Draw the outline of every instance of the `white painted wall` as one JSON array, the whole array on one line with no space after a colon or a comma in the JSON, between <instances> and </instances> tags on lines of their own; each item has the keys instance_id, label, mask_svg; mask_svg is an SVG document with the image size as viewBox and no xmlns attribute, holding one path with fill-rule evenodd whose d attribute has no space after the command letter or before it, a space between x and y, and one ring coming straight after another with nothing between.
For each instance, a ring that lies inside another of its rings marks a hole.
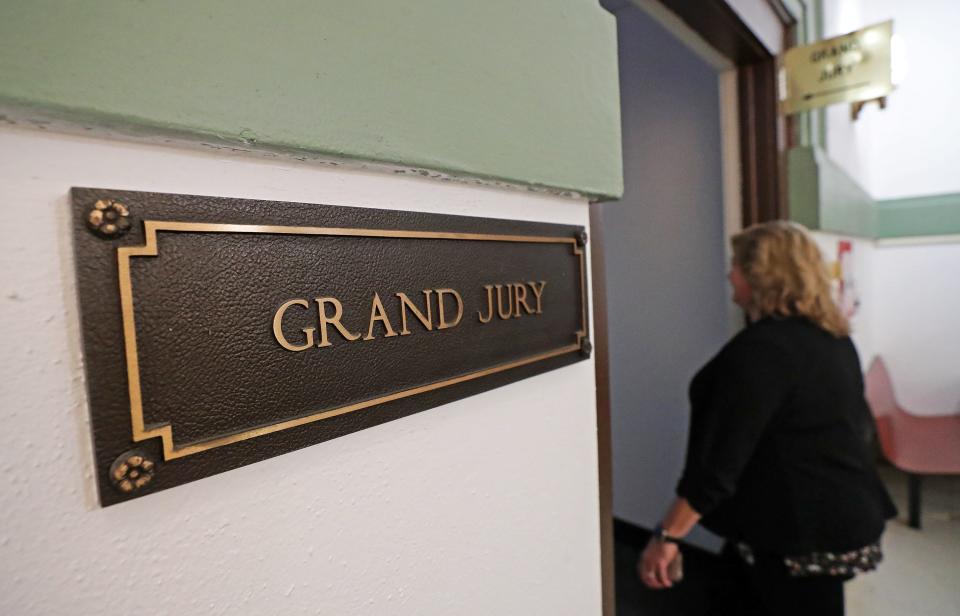
<instances>
[{"instance_id":1,"label":"white painted wall","mask_svg":"<svg viewBox=\"0 0 960 616\"><path fill-rule=\"evenodd\" d=\"M106 509L99 508L95 497L68 216L68 189L74 185L324 203L581 224L589 222L587 204L580 200L294 163L0 128L0 200L7 215L0 229L0 334L3 344L0 365L0 613L20 616L62 614L252 614L419 615L596 614L600 609L599 537L594 365L587 361L355 434Z\"/></svg>"},{"instance_id":2,"label":"white painted wall","mask_svg":"<svg viewBox=\"0 0 960 616\"><path fill-rule=\"evenodd\" d=\"M874 104L865 107L857 122L851 122L849 105L835 105L827 108L827 146L830 157L842 165L876 200L960 192L960 175L955 170L960 157L960 115L956 112L960 99L960 82L952 76L955 61L960 55L960 39L957 35L957 27L960 22L960 4L954 0L824 0L825 36L834 36L893 18L894 32L902 37L906 51L907 71L902 85L888 97L888 108L882 111Z\"/></svg>"},{"instance_id":3,"label":"white painted wall","mask_svg":"<svg viewBox=\"0 0 960 616\"><path fill-rule=\"evenodd\" d=\"M876 296L876 320L881 326L875 329L876 346L884 357L890 370L898 401L910 412L927 415L960 413L960 236L943 243L899 243L880 240L875 256Z\"/></svg>"},{"instance_id":4,"label":"white painted wall","mask_svg":"<svg viewBox=\"0 0 960 616\"><path fill-rule=\"evenodd\" d=\"M851 321L854 339L864 369L868 368L872 359L878 355L883 357L890 371L898 400L906 409L919 415L934 415L960 413L960 280L960 238L933 243L923 240L869 240L816 232L814 236L828 262L836 261L838 241L843 240L853 241L854 269L860 302L859 310Z\"/></svg>"}]
</instances>

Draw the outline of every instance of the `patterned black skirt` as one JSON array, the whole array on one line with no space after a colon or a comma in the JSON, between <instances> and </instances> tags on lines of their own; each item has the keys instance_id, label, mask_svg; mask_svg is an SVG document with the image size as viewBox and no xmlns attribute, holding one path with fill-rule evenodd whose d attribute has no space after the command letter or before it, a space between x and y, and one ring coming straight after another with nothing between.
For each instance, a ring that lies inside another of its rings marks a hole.
<instances>
[{"instance_id":1,"label":"patterned black skirt","mask_svg":"<svg viewBox=\"0 0 960 616\"><path fill-rule=\"evenodd\" d=\"M803 555L783 557L783 562L788 574L793 577L802 577L827 575L832 576L849 577L876 569L883 557L879 542L877 542L857 549L844 552L815 552ZM739 554L747 564L753 565L755 561L754 551L746 544L737 542L736 547Z\"/></svg>"}]
</instances>

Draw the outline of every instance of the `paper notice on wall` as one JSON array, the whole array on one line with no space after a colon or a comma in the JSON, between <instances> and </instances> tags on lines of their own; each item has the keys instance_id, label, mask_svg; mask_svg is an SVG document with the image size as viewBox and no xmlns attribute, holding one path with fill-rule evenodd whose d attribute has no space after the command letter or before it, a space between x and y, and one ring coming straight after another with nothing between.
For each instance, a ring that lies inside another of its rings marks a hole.
<instances>
[{"instance_id":1,"label":"paper notice on wall","mask_svg":"<svg viewBox=\"0 0 960 616\"><path fill-rule=\"evenodd\" d=\"M835 300L846 318L851 318L859 311L860 301L854 273L853 244L847 240L839 240L837 248L837 259L831 265L831 288Z\"/></svg>"}]
</instances>

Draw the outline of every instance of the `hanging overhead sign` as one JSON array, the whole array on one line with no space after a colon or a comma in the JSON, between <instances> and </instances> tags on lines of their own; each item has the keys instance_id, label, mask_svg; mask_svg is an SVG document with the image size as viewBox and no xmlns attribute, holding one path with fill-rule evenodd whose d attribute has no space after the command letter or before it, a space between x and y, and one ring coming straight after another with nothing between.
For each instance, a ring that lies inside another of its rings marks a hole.
<instances>
[{"instance_id":1,"label":"hanging overhead sign","mask_svg":"<svg viewBox=\"0 0 960 616\"><path fill-rule=\"evenodd\" d=\"M784 54L780 78L780 97L782 114L791 114L838 103L872 100L885 96L893 90L891 74L891 53L892 21L887 21L848 34L787 50Z\"/></svg>"},{"instance_id":2,"label":"hanging overhead sign","mask_svg":"<svg viewBox=\"0 0 960 616\"><path fill-rule=\"evenodd\" d=\"M582 227L336 206L94 189L73 189L73 230L92 428L101 504L109 505L368 428L589 357L585 236Z\"/></svg>"}]
</instances>

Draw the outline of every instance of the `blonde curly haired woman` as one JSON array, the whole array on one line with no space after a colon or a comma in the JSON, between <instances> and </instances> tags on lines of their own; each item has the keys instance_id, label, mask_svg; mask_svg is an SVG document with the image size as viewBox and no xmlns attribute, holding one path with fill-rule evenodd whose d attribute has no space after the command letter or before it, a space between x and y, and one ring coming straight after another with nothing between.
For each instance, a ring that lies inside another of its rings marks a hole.
<instances>
[{"instance_id":1,"label":"blonde curly haired woman","mask_svg":"<svg viewBox=\"0 0 960 616\"><path fill-rule=\"evenodd\" d=\"M803 227L783 221L752 226L732 238L733 256L729 278L735 302L747 313L750 325L734 337L697 374L690 384L691 422L685 465L675 500L638 561L638 575L652 589L672 586L671 564L677 558L678 542L697 522L728 540L722 557L731 565L735 586L715 607L712 614L833 616L844 614L843 583L855 574L875 568L881 557L879 542L886 521L897 512L873 467L866 440L873 423L864 398L861 368L848 323L830 296L829 278L818 247Z\"/></svg>"}]
</instances>

